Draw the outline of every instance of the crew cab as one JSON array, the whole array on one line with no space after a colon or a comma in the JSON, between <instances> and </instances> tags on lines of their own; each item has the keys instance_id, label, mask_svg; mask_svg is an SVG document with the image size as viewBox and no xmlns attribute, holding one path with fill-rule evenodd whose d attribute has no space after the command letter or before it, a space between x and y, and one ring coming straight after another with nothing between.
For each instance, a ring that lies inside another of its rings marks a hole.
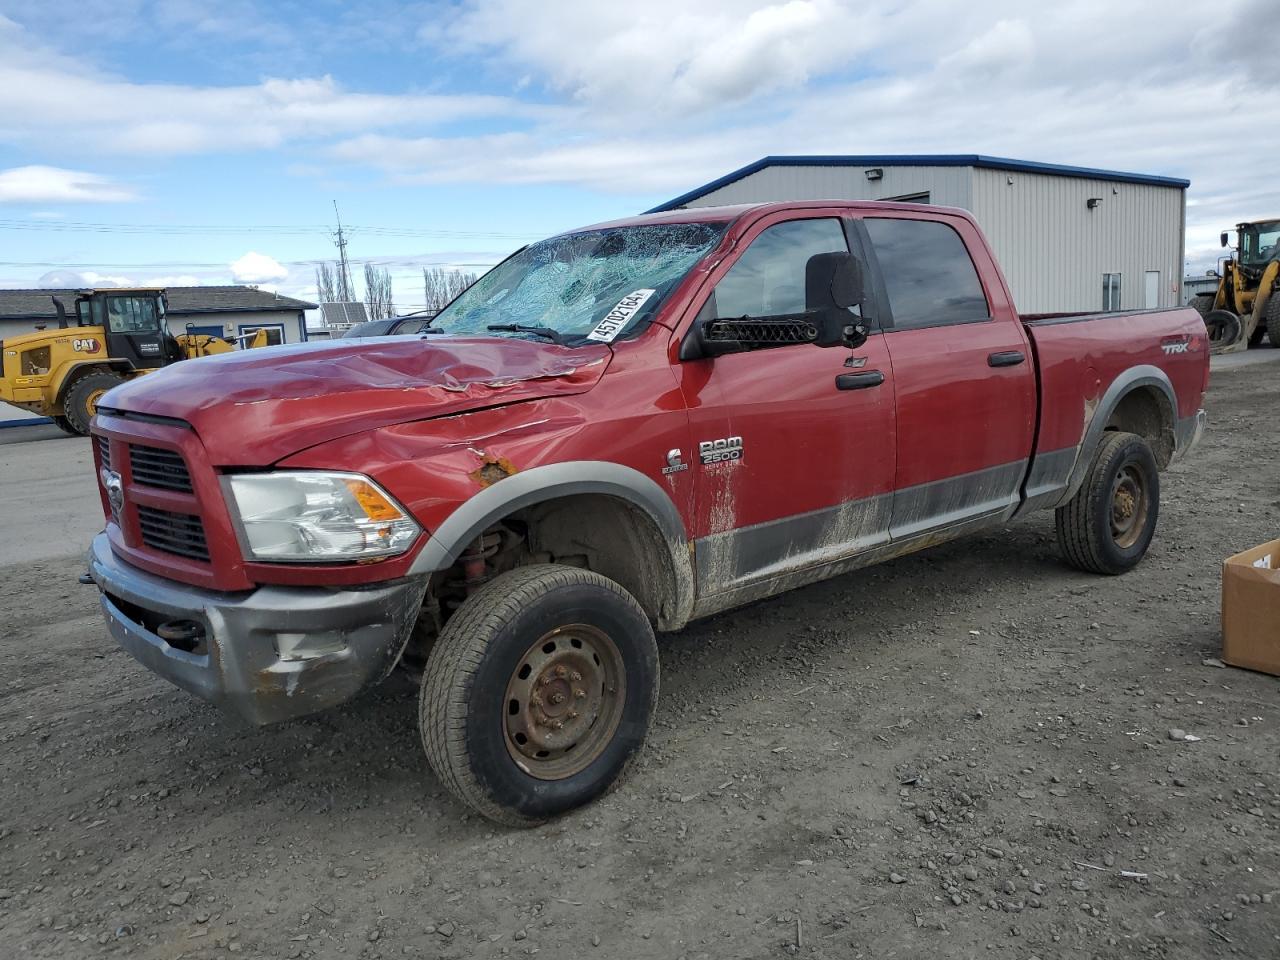
<instances>
[{"instance_id":1,"label":"crew cab","mask_svg":"<svg viewBox=\"0 0 1280 960\"><path fill-rule=\"evenodd\" d=\"M114 389L99 403L93 431L106 525L87 556L111 633L140 662L174 684L261 724L340 705L400 666L421 678L419 725L428 760L448 790L482 814L508 824L536 823L589 801L615 783L643 743L658 695L657 631L1050 508L1067 563L1100 574L1121 574L1142 560L1157 525L1161 471L1192 448L1202 434L1209 361L1205 326L1192 308L1020 317L992 252L969 213L921 205L830 201L679 210L586 227L523 248L477 281L416 335L271 348L187 362Z\"/></svg>"}]
</instances>

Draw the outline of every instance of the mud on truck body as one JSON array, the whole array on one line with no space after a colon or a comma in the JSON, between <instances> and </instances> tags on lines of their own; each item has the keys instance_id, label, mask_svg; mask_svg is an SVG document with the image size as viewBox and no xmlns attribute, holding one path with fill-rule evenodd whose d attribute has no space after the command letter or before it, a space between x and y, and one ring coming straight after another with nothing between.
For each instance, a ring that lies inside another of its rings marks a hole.
<instances>
[{"instance_id":1,"label":"mud on truck body","mask_svg":"<svg viewBox=\"0 0 1280 960\"><path fill-rule=\"evenodd\" d=\"M1044 509L1055 509L1062 552L1074 566L1119 575L1142 559L1157 525L1160 473L1200 438L1208 371L1206 329L1194 309L1019 317L991 251L968 213L902 204L819 202L674 211L585 228L524 248L482 278L417 335L278 348L178 365L114 390L100 402L93 430L106 528L93 542L88 563L114 638L161 677L260 724L337 706L402 666L421 678L419 725L429 763L451 793L486 816L510 824L537 823L588 801L614 785L642 745L658 698L658 631Z\"/></svg>"}]
</instances>

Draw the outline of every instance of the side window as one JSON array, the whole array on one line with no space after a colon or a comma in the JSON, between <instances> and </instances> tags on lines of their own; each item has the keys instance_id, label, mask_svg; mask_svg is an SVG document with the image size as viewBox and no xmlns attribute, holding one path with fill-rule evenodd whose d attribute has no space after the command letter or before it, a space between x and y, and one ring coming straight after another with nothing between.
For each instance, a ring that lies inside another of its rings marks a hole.
<instances>
[{"instance_id":1,"label":"side window","mask_svg":"<svg viewBox=\"0 0 1280 960\"><path fill-rule=\"evenodd\" d=\"M713 295L715 316L722 318L755 317L802 313L806 310L805 293L806 268L809 258L820 253L849 251L840 220L833 218L786 221L768 228L757 237L717 285Z\"/></svg>"},{"instance_id":2,"label":"side window","mask_svg":"<svg viewBox=\"0 0 1280 960\"><path fill-rule=\"evenodd\" d=\"M140 298L117 296L107 298L107 315L109 330L114 333L130 333L153 332L158 329L157 315L155 301L149 298Z\"/></svg>"},{"instance_id":3,"label":"side window","mask_svg":"<svg viewBox=\"0 0 1280 960\"><path fill-rule=\"evenodd\" d=\"M864 221L883 274L895 329L961 323L989 319L990 310L975 267L959 234L948 225L937 221L869 218Z\"/></svg>"}]
</instances>

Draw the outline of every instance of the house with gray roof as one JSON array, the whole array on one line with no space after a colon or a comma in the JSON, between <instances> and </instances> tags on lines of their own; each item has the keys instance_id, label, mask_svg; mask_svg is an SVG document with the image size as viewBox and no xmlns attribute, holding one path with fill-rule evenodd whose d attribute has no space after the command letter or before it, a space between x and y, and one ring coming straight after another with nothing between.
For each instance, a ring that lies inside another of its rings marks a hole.
<instances>
[{"instance_id":1,"label":"house with gray roof","mask_svg":"<svg viewBox=\"0 0 1280 960\"><path fill-rule=\"evenodd\" d=\"M211 334L230 339L266 329L270 343L291 343L306 340L305 311L316 308L316 304L248 286L247 285L165 287L169 327L175 335L187 332L189 328L198 333ZM52 298L57 297L73 317L77 289L0 289L0 340L46 327L56 326L57 314Z\"/></svg>"}]
</instances>

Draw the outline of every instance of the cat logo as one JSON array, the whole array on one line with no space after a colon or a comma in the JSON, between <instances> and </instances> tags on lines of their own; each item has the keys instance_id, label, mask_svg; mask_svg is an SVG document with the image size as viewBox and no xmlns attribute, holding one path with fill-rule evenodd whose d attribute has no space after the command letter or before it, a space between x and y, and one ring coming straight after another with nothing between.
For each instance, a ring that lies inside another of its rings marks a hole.
<instances>
[{"instance_id":1,"label":"cat logo","mask_svg":"<svg viewBox=\"0 0 1280 960\"><path fill-rule=\"evenodd\" d=\"M91 353L98 352L101 348L101 344L94 338L90 337L88 338L77 338L72 340L73 350L77 352L87 352Z\"/></svg>"}]
</instances>

